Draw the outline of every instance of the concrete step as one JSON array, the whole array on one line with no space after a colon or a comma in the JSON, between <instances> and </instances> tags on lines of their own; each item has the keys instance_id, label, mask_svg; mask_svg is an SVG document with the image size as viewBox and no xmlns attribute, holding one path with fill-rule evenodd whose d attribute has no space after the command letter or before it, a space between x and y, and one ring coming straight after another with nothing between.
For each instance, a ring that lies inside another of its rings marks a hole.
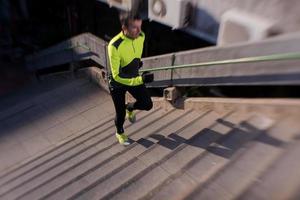
<instances>
[{"instance_id":1,"label":"concrete step","mask_svg":"<svg viewBox=\"0 0 300 200\"><path fill-rule=\"evenodd\" d=\"M211 145L207 149L207 154L205 155L196 163L190 168L186 172L195 179L199 184L191 191L191 194L187 194L186 198L194 198L194 196L203 186L213 178L219 174L231 161L236 159L243 153L248 142L252 140L261 134L261 130L264 130L270 127L274 122L268 118L266 118L263 116L255 116L250 117L246 120L240 123L238 126L231 130L229 134L216 143Z\"/></svg>"},{"instance_id":2,"label":"concrete step","mask_svg":"<svg viewBox=\"0 0 300 200\"><path fill-rule=\"evenodd\" d=\"M92 130L61 144L45 153L33 159L29 162L24 165L22 165L17 169L13 171L6 176L1 179L1 185L0 192L1 194L5 193L10 190L23 184L34 178L39 176L49 170L71 158L80 152L82 152L86 149L85 142L94 138L100 133L108 129L113 127L112 121L114 120L112 116L108 119L104 120L96 129Z\"/></svg>"},{"instance_id":3,"label":"concrete step","mask_svg":"<svg viewBox=\"0 0 300 200\"><path fill-rule=\"evenodd\" d=\"M111 158L99 163L95 163L95 167L85 173L85 176L81 176L77 178L72 180L72 182L66 184L57 190L47 195L47 199L67 199L72 196L72 194L78 193L78 191L85 190L90 187L96 182L100 179L104 179L108 176L115 171L127 166L129 161L134 157L142 153L155 144L155 140L146 142L146 139L142 138L157 131L159 132L167 128L172 127L174 128L182 126L179 123L175 124L178 120L178 116L182 116L185 121L187 117L191 118L189 112L177 111L171 113L167 116L162 118L158 121L151 125L145 130L131 136L132 138L136 137L140 138L136 142L125 148L119 145L117 145L108 150L112 154ZM86 180L91 184L87 184L86 187L80 186L79 185L82 179Z\"/></svg>"},{"instance_id":4,"label":"concrete step","mask_svg":"<svg viewBox=\"0 0 300 200\"><path fill-rule=\"evenodd\" d=\"M299 121L295 121L293 124L289 124L288 128L283 129L281 133L283 138L286 134L291 136L294 140L291 142L284 141L283 145L280 146L282 152L278 158L271 164L269 168L264 171L261 175L257 177L255 181L245 190L237 197L240 199L256 199L261 200L272 199L276 200L283 199L299 199L300 195L300 179L299 181L300 173L299 169L300 165L299 155L300 151L299 132ZM288 133L293 133L293 135Z\"/></svg>"},{"instance_id":5,"label":"concrete step","mask_svg":"<svg viewBox=\"0 0 300 200\"><path fill-rule=\"evenodd\" d=\"M36 102L42 100L46 100L54 96L66 94L66 92L72 89L84 86L88 83L88 80L82 79L70 80L70 78L61 77L55 76L52 80L50 76L47 80L40 82L37 84L33 84L24 89L17 92L14 95L2 98L0 102L1 107L0 116L0 121L4 120L29 108L36 105ZM20 103L20 98L22 100Z\"/></svg>"},{"instance_id":6,"label":"concrete step","mask_svg":"<svg viewBox=\"0 0 300 200\"><path fill-rule=\"evenodd\" d=\"M96 125L66 139L52 148L27 161L0 177L0 200L25 199L29 200L44 199L140 199L241 199L250 197L260 199L269 199L260 187L264 188L272 194L278 191L278 195L270 198L294 198L299 196L300 181L297 179L299 164L296 158L299 152L298 135L299 126L297 118L293 115L281 118L251 110L244 112L238 110L226 109L222 111L209 107L202 106L196 110L190 107L184 110L156 107L150 111L137 113L137 123L131 124L126 120L125 130L133 142L130 146L125 147L118 144L114 135L115 129L112 114L100 121ZM287 187L280 188L280 180L285 180ZM280 196L279 191L284 195Z\"/></svg>"},{"instance_id":7,"label":"concrete step","mask_svg":"<svg viewBox=\"0 0 300 200\"><path fill-rule=\"evenodd\" d=\"M81 178L92 173L100 168L102 169L104 164L105 167L113 162L115 164L107 169L113 169L113 167L118 167L119 162L120 162L118 158L123 152L112 153L109 149L116 147L121 146L123 151L126 151L123 146L119 145L116 141L114 134L110 134L112 135L112 145L107 148L103 149L103 147L95 148L99 150L98 151L81 162L65 171L58 176L56 176L49 181L43 185L38 187L22 196L23 199L30 199L37 196L43 190L43 198L50 195L54 193L58 193L61 189L68 188L68 184L72 186L76 183L81 181ZM161 119L162 122L166 122L172 116L164 113L160 112L156 112L156 117L154 114L156 120ZM134 134L139 134L133 131L131 135ZM150 124L147 125L151 126L151 119L149 119ZM141 129L136 129L139 130L144 129L141 126ZM58 198L63 198L63 195ZM169 114L173 114L170 111ZM82 158L79 159L82 160ZM160 124L155 124L158 125Z\"/></svg>"},{"instance_id":8,"label":"concrete step","mask_svg":"<svg viewBox=\"0 0 300 200\"><path fill-rule=\"evenodd\" d=\"M185 129L179 130L174 133L169 134L166 138L162 139L158 144L161 145L156 147L156 151L154 150L137 158L143 161L148 167L133 178L123 186L112 192L103 198L108 199L140 199L150 194L159 187L160 187L175 173L179 170L202 150L200 146L195 145L194 141L201 137L201 136L205 130L217 121L220 115L214 112L209 112L191 124L186 126ZM178 143L178 145L171 148L161 148L160 146L166 147L171 146L172 143ZM156 156L157 152L163 153L164 157L160 159ZM212 142L215 138L211 137Z\"/></svg>"},{"instance_id":9,"label":"concrete step","mask_svg":"<svg viewBox=\"0 0 300 200\"><path fill-rule=\"evenodd\" d=\"M41 166L61 155L63 153L65 153L76 147L77 144L80 144L80 140L83 142L97 135L101 132L101 129L105 129L108 127L112 126L111 121L112 121L114 117L110 116L106 119L104 119L100 122L98 124L95 128L91 129L84 133L77 136L70 140L62 142L55 147L42 154L27 161L27 162L20 165L16 168L8 172L2 176L0 178L0 186L6 185L7 184L23 176L33 170L35 170Z\"/></svg>"},{"instance_id":10,"label":"concrete step","mask_svg":"<svg viewBox=\"0 0 300 200\"><path fill-rule=\"evenodd\" d=\"M145 199L162 199L166 197L170 198L175 197L180 199L185 198L189 198L189 194L200 188L205 182L209 180L233 159L241 148L258 133L248 130L244 127L247 121L255 123L258 121L253 118L247 119L250 115L242 115L238 113L235 113L227 119L225 118L218 120L219 124L227 128L226 132L218 136L219 131L215 131L213 126L212 130L216 137L215 141L207 142L203 139L199 139L195 142L202 144L204 151L190 161L180 170L172 174L172 177L163 184L160 188L158 187L145 197ZM207 134L211 137L212 133Z\"/></svg>"},{"instance_id":11,"label":"concrete step","mask_svg":"<svg viewBox=\"0 0 300 200\"><path fill-rule=\"evenodd\" d=\"M33 157L36 158L48 152L58 145L59 142L75 135L82 134L100 125L102 119L112 117L113 109L109 110L112 104L110 96L98 87L85 80L78 79L65 83L58 83L49 81L50 88L44 86L44 82L39 83L38 89L43 91L36 91L36 95L34 91L20 91L6 98L12 101L18 99L17 105L12 107L10 105L5 111L1 113L0 125L1 129L0 133L1 149L0 157L1 161L0 170L0 185L8 179L2 178L10 175L13 171L17 171L19 167L31 162ZM11 158L8 158L7 154L10 154ZM79 120L83 123L78 123ZM6 153L3 152L7 149Z\"/></svg>"},{"instance_id":12,"label":"concrete step","mask_svg":"<svg viewBox=\"0 0 300 200\"><path fill-rule=\"evenodd\" d=\"M243 153L232 161L214 177L207 182L200 190L193 195L194 199L210 198L215 199L222 197L222 199L236 199L251 185L256 182L258 177L270 168L275 160L283 154L285 146L294 139L294 136L299 133L294 128L287 132L287 127L292 127L288 120L283 122L276 122L276 124L269 129L265 130L262 130L260 134L246 145ZM257 128L253 124L253 128Z\"/></svg>"},{"instance_id":13,"label":"concrete step","mask_svg":"<svg viewBox=\"0 0 300 200\"><path fill-rule=\"evenodd\" d=\"M139 155L135 157L131 158L130 165L127 167L115 172L105 179L97 181L93 188L89 188L89 190L83 191L72 197L72 198L77 199L96 199L101 198L108 199L113 198L113 196L121 191L123 191L130 185L136 186L137 185L141 187L140 189L147 187L149 189L151 189L151 184L154 184L154 182L159 183L159 179L149 179L149 183L146 183L146 185L136 184L138 180L147 174L157 170L158 174L157 175L162 178L166 178L169 176L168 172L157 166L162 162L172 157L182 150L182 148L188 144L184 143L193 136L199 132L199 127L203 126L207 123L212 123L219 116L214 113L209 112L202 115L196 115L194 120L188 122L184 124L183 128L170 132L169 129L161 131L159 135L165 137L159 137L158 134L149 137L160 138L158 142L146 151ZM129 199L133 199L136 197L132 194ZM173 136L177 136L176 140L172 135ZM127 193L125 191L125 196Z\"/></svg>"},{"instance_id":14,"label":"concrete step","mask_svg":"<svg viewBox=\"0 0 300 200\"><path fill-rule=\"evenodd\" d=\"M187 144L181 151L171 158L163 162L160 166L168 172L171 175L160 184L155 187L147 193L143 193L143 199L167 199L179 198L188 191L190 186L194 185L194 187L198 184L192 179L185 175L186 170L196 161L200 158L206 153L206 149L211 145L215 143L219 140L224 137L246 117L241 115L237 113L229 113L223 116L220 116L210 123L206 123L203 120L203 127L199 133L191 138L187 143ZM182 176L186 176L186 181L182 182Z\"/></svg>"},{"instance_id":15,"label":"concrete step","mask_svg":"<svg viewBox=\"0 0 300 200\"><path fill-rule=\"evenodd\" d=\"M111 120L109 125L99 134L94 135L88 139L82 138L72 141L73 146L64 153L60 155L54 159L49 159L49 162L40 166L37 170L34 170L22 177L17 179L11 183L7 184L1 188L2 193L0 197L7 197L14 198L22 194L29 193L29 191L33 190L46 183L50 180L54 179L70 169L76 165L86 157L100 153L97 151L103 152L108 149L115 142L114 133L114 129L113 120ZM156 120L158 116L162 116L164 112L158 109L151 112L141 113L140 120L141 120L136 127L132 128L130 124L126 123L125 127L129 127L129 129L137 129L151 123L151 119ZM97 146L101 147L100 151ZM150 114L154 114L153 116ZM80 139L84 139L83 141Z\"/></svg>"}]
</instances>

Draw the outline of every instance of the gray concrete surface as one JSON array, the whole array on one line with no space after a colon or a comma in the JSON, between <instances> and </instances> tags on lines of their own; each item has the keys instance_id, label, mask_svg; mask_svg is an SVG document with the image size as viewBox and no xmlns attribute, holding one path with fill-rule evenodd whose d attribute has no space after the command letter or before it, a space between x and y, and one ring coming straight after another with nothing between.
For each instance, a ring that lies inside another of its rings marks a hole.
<instances>
[{"instance_id":1,"label":"gray concrete surface","mask_svg":"<svg viewBox=\"0 0 300 200\"><path fill-rule=\"evenodd\" d=\"M299 118L300 100L276 99L269 100L260 99L191 98L184 101L181 109L175 108L161 98L154 98L154 108L147 112L137 112L137 122L133 124L125 121L125 130L133 142L130 146L124 147L118 144L114 135L114 111L110 96L95 84L83 78L67 80L44 92L38 92L28 97L23 96L26 101L4 110L0 114L1 135L0 150L1 165L0 174L0 199L8 200L17 199L29 200L42 199L148 199L235 199L239 198L274 199L298 198L299 194L297 190L300 186L299 176L294 176L299 168ZM283 177L288 187L281 187L277 184ZM266 194L257 184L271 192Z\"/></svg>"},{"instance_id":2,"label":"gray concrete surface","mask_svg":"<svg viewBox=\"0 0 300 200\"><path fill-rule=\"evenodd\" d=\"M8 108L2 108L2 112L0 112L0 125L1 129L0 134L0 156L1 162L0 171L5 170L11 166L42 151L54 146L62 140L75 134L78 134L86 129L96 125L102 119L113 114L112 104L109 96L103 90L85 79L66 81L63 83L57 78L49 78L44 81L49 83L44 83L34 89L24 91L20 91L9 97L2 99L1 105L5 104L9 107L9 101L12 105ZM55 88L51 89L50 85Z\"/></svg>"}]
</instances>

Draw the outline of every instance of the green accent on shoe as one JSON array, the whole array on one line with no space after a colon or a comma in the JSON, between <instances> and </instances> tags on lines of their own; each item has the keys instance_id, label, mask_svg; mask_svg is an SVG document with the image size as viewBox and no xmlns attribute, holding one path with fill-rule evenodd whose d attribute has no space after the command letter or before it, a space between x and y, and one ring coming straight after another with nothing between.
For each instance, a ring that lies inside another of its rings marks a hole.
<instances>
[{"instance_id":1,"label":"green accent on shoe","mask_svg":"<svg viewBox=\"0 0 300 200\"><path fill-rule=\"evenodd\" d=\"M131 123L135 123L136 119L136 116L134 112L132 111L130 111L126 109L126 117Z\"/></svg>"},{"instance_id":2,"label":"green accent on shoe","mask_svg":"<svg viewBox=\"0 0 300 200\"><path fill-rule=\"evenodd\" d=\"M122 145L126 145L124 146L129 145L130 145L130 143L128 139L128 136L123 133L124 134L120 134L116 133L116 137L118 140L118 142Z\"/></svg>"}]
</instances>

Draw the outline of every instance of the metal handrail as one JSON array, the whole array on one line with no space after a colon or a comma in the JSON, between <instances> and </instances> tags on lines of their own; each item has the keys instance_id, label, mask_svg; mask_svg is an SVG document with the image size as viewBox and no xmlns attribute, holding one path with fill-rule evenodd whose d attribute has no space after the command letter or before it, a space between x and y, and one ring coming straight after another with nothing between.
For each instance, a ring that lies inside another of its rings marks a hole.
<instances>
[{"instance_id":1,"label":"metal handrail","mask_svg":"<svg viewBox=\"0 0 300 200\"><path fill-rule=\"evenodd\" d=\"M150 72L168 70L180 69L184 68L199 67L212 66L216 65L233 64L247 63L260 62L276 61L287 60L293 60L300 59L300 52L291 52L293 53L275 54L263 56L250 57L234 59L225 60L217 61L203 62L199 63L187 64L163 67L144 69L138 71L140 72Z\"/></svg>"},{"instance_id":2,"label":"metal handrail","mask_svg":"<svg viewBox=\"0 0 300 200\"><path fill-rule=\"evenodd\" d=\"M139 70L139 72L151 72L167 70L172 70L189 68L196 67L203 67L219 65L232 64L250 63L259 62L279 61L286 60L293 60L300 59L300 52L289 52L291 53L274 54L262 56L249 57L234 59L215 61L203 62L190 64L176 65L163 67L151 68ZM90 47L80 43L76 45L64 48L58 51L52 52L48 54L43 55L43 57L48 55L57 53L63 51L73 49L78 47L83 48L89 51L93 52Z\"/></svg>"}]
</instances>

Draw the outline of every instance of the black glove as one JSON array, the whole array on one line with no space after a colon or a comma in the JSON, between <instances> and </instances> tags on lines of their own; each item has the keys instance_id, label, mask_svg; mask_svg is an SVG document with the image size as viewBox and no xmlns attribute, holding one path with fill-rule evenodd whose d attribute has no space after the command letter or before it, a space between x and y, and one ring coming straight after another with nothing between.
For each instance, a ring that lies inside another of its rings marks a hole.
<instances>
[{"instance_id":1,"label":"black glove","mask_svg":"<svg viewBox=\"0 0 300 200\"><path fill-rule=\"evenodd\" d=\"M146 71L147 72L143 72L142 74L142 78L144 83L148 83L153 82L154 78L154 74Z\"/></svg>"}]
</instances>

